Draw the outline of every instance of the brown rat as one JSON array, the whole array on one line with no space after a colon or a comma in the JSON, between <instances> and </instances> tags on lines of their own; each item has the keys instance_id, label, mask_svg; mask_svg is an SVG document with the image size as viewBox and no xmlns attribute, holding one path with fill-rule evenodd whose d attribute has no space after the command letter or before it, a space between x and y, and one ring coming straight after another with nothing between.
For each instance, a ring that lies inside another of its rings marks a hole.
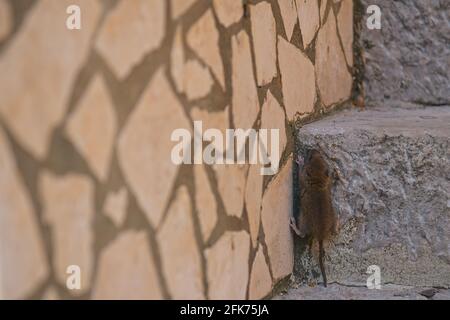
<instances>
[{"instance_id":1,"label":"brown rat","mask_svg":"<svg viewBox=\"0 0 450 320\"><path fill-rule=\"evenodd\" d=\"M317 240L319 244L319 263L324 282L324 286L327 287L327 280L325 270L323 263L324 253L324 242L330 239L333 235L337 234L338 224L337 216L332 205L331 187L332 183L332 177L328 165L318 150L311 150L303 166L299 171L300 193L300 203L301 213L297 224L292 216L290 224L295 233L301 237L311 236L312 240Z\"/></svg>"}]
</instances>

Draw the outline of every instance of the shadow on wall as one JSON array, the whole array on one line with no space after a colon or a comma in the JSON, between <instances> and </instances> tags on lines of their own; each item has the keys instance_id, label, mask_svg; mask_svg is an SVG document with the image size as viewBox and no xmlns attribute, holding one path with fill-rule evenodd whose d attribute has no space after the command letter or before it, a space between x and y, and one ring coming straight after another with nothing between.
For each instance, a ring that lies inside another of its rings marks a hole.
<instances>
[{"instance_id":1,"label":"shadow on wall","mask_svg":"<svg viewBox=\"0 0 450 320\"><path fill-rule=\"evenodd\" d=\"M105 1L77 0L77 6L66 11L73 3L69 0L0 0L0 216L0 294L6 298L67 299L80 298L113 299L144 298L237 299L266 297L278 282L291 274L293 266L292 239L288 223L292 210L292 155L294 147L294 122L298 119L309 121L336 109L350 99L353 80L353 1L311 1L275 0L245 3L238 1L165 0ZM223 135L226 129L279 129L280 169L277 175L264 177L259 174L260 165L176 165L170 160L174 144L170 137L176 129L184 128L194 135L194 121L202 121L204 130L217 128ZM81 11L80 30L66 27L66 19L76 19L77 10Z\"/></svg>"}]
</instances>

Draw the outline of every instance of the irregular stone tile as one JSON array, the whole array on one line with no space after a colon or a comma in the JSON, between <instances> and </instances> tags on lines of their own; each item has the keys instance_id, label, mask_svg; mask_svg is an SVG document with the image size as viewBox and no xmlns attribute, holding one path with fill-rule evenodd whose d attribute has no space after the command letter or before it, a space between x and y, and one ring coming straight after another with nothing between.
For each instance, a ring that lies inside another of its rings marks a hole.
<instances>
[{"instance_id":1,"label":"irregular stone tile","mask_svg":"<svg viewBox=\"0 0 450 320\"><path fill-rule=\"evenodd\" d=\"M320 10L320 14L321 24L322 26L325 22L325 16L328 0L323 0L321 1Z\"/></svg>"},{"instance_id":2,"label":"irregular stone tile","mask_svg":"<svg viewBox=\"0 0 450 320\"><path fill-rule=\"evenodd\" d=\"M195 107L192 108L190 113L193 121L202 121L203 131L204 133L208 129L212 129L212 128L220 130L225 138L225 130L230 128L229 113L229 106L226 106L224 110L220 111L211 111L211 112Z\"/></svg>"},{"instance_id":3,"label":"irregular stone tile","mask_svg":"<svg viewBox=\"0 0 450 320\"><path fill-rule=\"evenodd\" d=\"M286 34L288 42L289 41L290 41L296 24L298 20L298 18L295 0L278 0L278 2L280 9Z\"/></svg>"},{"instance_id":4,"label":"irregular stone tile","mask_svg":"<svg viewBox=\"0 0 450 320\"><path fill-rule=\"evenodd\" d=\"M245 31L241 31L238 35L234 36L231 41L232 43L232 87L233 91L232 98L232 106L235 128L248 129L252 128L258 114L260 108L258 98L256 84L253 69L250 43L249 38Z\"/></svg>"},{"instance_id":5,"label":"irregular stone tile","mask_svg":"<svg viewBox=\"0 0 450 320\"><path fill-rule=\"evenodd\" d=\"M279 155L281 159L282 153L283 153L287 143L286 131L285 126L285 115L282 108L270 91L267 91L267 95L262 108L261 121L261 129L279 129ZM268 149L272 148L271 147L271 143L269 139Z\"/></svg>"},{"instance_id":6,"label":"irregular stone tile","mask_svg":"<svg viewBox=\"0 0 450 320\"><path fill-rule=\"evenodd\" d=\"M105 182L108 176L117 128L117 121L115 111L104 81L102 76L96 76L92 81L84 95L81 99L73 114L69 117L67 128L67 135L82 156L86 159L88 164L96 176L102 181Z\"/></svg>"},{"instance_id":7,"label":"irregular stone tile","mask_svg":"<svg viewBox=\"0 0 450 320\"><path fill-rule=\"evenodd\" d=\"M273 277L275 282L292 273L294 260L293 255L293 239L289 225L289 221L292 214L292 190L293 186L292 181L292 159L291 157L267 188L263 197L262 210L262 223L265 235L265 240L268 250Z\"/></svg>"},{"instance_id":8,"label":"irregular stone tile","mask_svg":"<svg viewBox=\"0 0 450 320\"><path fill-rule=\"evenodd\" d=\"M159 47L165 35L166 11L167 0L136 0L132 1L126 0L121 0L107 16L101 28L95 45L97 49L106 60L118 78L122 79L126 77L134 66L140 62L145 55Z\"/></svg>"},{"instance_id":9,"label":"irregular stone tile","mask_svg":"<svg viewBox=\"0 0 450 320\"><path fill-rule=\"evenodd\" d=\"M13 26L13 15L12 10L9 4L6 0L0 0L0 42L9 35L12 30Z\"/></svg>"},{"instance_id":10,"label":"irregular stone tile","mask_svg":"<svg viewBox=\"0 0 450 320\"><path fill-rule=\"evenodd\" d=\"M220 22L224 27L228 27L237 22L241 19L244 13L243 6L241 0L226 1L220 0L213 0L214 8Z\"/></svg>"},{"instance_id":11,"label":"irregular stone tile","mask_svg":"<svg viewBox=\"0 0 450 320\"><path fill-rule=\"evenodd\" d=\"M272 281L269 269L266 263L263 251L260 245L254 259L251 272L249 290L249 299L253 300L257 300L262 299L267 296L270 292L272 287Z\"/></svg>"},{"instance_id":12,"label":"irregular stone tile","mask_svg":"<svg viewBox=\"0 0 450 320\"><path fill-rule=\"evenodd\" d=\"M76 3L83 9L82 29L75 32L67 29L64 24L65 20L55 18L61 15L65 19L66 8L74 2L70 0L54 1L50 0L38 1L29 13L20 30L3 53L0 62L0 94L2 101L0 105L0 114L20 144L35 157L43 159L47 152L52 131L58 124L66 111L67 105L76 76L87 56L91 39L101 13L101 6L97 1L81 0Z\"/></svg>"},{"instance_id":13,"label":"irregular stone tile","mask_svg":"<svg viewBox=\"0 0 450 320\"><path fill-rule=\"evenodd\" d=\"M228 215L240 217L242 216L243 210L245 186L246 174L248 166L246 165L238 165L234 164L230 165L216 164L213 167L218 183L218 189L224 203ZM220 130L224 137L224 145L225 143L225 130L229 128L229 107L226 107L223 111L213 112L204 111L198 108L193 108L191 112L192 119L195 121L202 121L203 125L203 133L208 129L213 128Z\"/></svg>"},{"instance_id":14,"label":"irregular stone tile","mask_svg":"<svg viewBox=\"0 0 450 320\"><path fill-rule=\"evenodd\" d=\"M152 253L147 235L144 231L126 231L121 234L101 252L99 262L96 280L92 295L93 299L107 300L142 299L161 299L162 295L157 276L157 271L153 260Z\"/></svg>"},{"instance_id":15,"label":"irregular stone tile","mask_svg":"<svg viewBox=\"0 0 450 320\"><path fill-rule=\"evenodd\" d=\"M175 83L176 88L179 92L183 93L185 89L184 86L184 76L185 70L184 72L185 60L185 54L183 46L182 31L182 27L178 26L176 30L170 56L171 62L171 75Z\"/></svg>"},{"instance_id":16,"label":"irregular stone tile","mask_svg":"<svg viewBox=\"0 0 450 320\"><path fill-rule=\"evenodd\" d=\"M118 145L118 153L119 163L127 182L136 196L138 203L143 209L152 226L158 226L171 191L172 186L177 173L178 166L172 163L171 158L172 149L175 144L169 143L172 132L176 129L184 128L191 131L191 124L183 113L183 108L173 93L162 69L158 69L154 76L128 120L119 138Z\"/></svg>"},{"instance_id":17,"label":"irregular stone tile","mask_svg":"<svg viewBox=\"0 0 450 320\"><path fill-rule=\"evenodd\" d=\"M204 299L200 256L195 237L194 225L192 218L191 204L187 188L183 185L177 192L176 198L172 203L169 209L168 215L157 235L162 261L162 268L172 299Z\"/></svg>"},{"instance_id":18,"label":"irregular stone tile","mask_svg":"<svg viewBox=\"0 0 450 320\"><path fill-rule=\"evenodd\" d=\"M256 247L259 230L262 192L262 182L263 176L260 175L260 165L251 165L246 188L246 206L249 217L250 233L254 247ZM281 157L283 151L286 145L285 122L285 116L283 110L271 93L268 90L266 99L262 108L261 123L261 129L279 129L279 135L280 139L279 141L280 149L279 153ZM269 140L268 147L270 151L270 142Z\"/></svg>"},{"instance_id":19,"label":"irregular stone tile","mask_svg":"<svg viewBox=\"0 0 450 320\"><path fill-rule=\"evenodd\" d=\"M195 184L196 192L195 199L197 207L202 235L204 242L207 242L213 230L216 225L218 219L217 206L216 201L211 188L209 180L204 167L199 165L195 165L194 168Z\"/></svg>"},{"instance_id":20,"label":"irregular stone tile","mask_svg":"<svg viewBox=\"0 0 450 320\"><path fill-rule=\"evenodd\" d=\"M348 72L344 54L341 48L337 34L336 22L331 9L328 18L324 26L320 29L317 37L316 46L315 72L322 102L326 107L344 101L350 97L352 85L352 75Z\"/></svg>"},{"instance_id":21,"label":"irregular stone tile","mask_svg":"<svg viewBox=\"0 0 450 320\"><path fill-rule=\"evenodd\" d=\"M347 1L343 1L337 17L337 20L339 32L342 42L344 48L344 52L348 62L349 66L353 66L353 0L349 0Z\"/></svg>"},{"instance_id":22,"label":"irregular stone tile","mask_svg":"<svg viewBox=\"0 0 450 320\"><path fill-rule=\"evenodd\" d=\"M45 291L42 297L42 300L59 300L60 298L58 293L55 287L51 286Z\"/></svg>"},{"instance_id":23,"label":"irregular stone tile","mask_svg":"<svg viewBox=\"0 0 450 320\"><path fill-rule=\"evenodd\" d=\"M297 10L302 37L304 48L308 47L312 40L313 40L316 33L319 28L320 22L319 9L317 0L296 0Z\"/></svg>"},{"instance_id":24,"label":"irregular stone tile","mask_svg":"<svg viewBox=\"0 0 450 320\"><path fill-rule=\"evenodd\" d=\"M31 200L25 188L22 178L19 174L11 148L2 129L0 127L0 298L5 299L22 299L26 297L40 284L44 281L49 273L43 244Z\"/></svg>"},{"instance_id":25,"label":"irregular stone tile","mask_svg":"<svg viewBox=\"0 0 450 320\"><path fill-rule=\"evenodd\" d=\"M204 67L196 60L190 60L185 64L184 83L185 91L188 99L191 100L198 99L208 95L213 85L213 80L209 71L208 68Z\"/></svg>"},{"instance_id":26,"label":"irregular stone tile","mask_svg":"<svg viewBox=\"0 0 450 320\"><path fill-rule=\"evenodd\" d=\"M226 211L229 216L242 217L243 211L246 176L248 165L227 164L229 165L214 165L213 167L216 173L219 192L222 198Z\"/></svg>"},{"instance_id":27,"label":"irregular stone tile","mask_svg":"<svg viewBox=\"0 0 450 320\"><path fill-rule=\"evenodd\" d=\"M182 40L182 32L181 27L178 27L174 39L174 41L171 53L171 73L178 91L181 93L186 93L188 99L192 100L201 98L207 95L210 91L213 85L213 80L208 68L204 67L196 60L190 60L185 63L185 55Z\"/></svg>"},{"instance_id":28,"label":"irregular stone tile","mask_svg":"<svg viewBox=\"0 0 450 320\"><path fill-rule=\"evenodd\" d=\"M187 43L210 68L220 84L224 89L225 85L223 62L220 55L219 46L219 34L215 24L214 18L211 10L208 10L189 30L187 34Z\"/></svg>"},{"instance_id":29,"label":"irregular stone tile","mask_svg":"<svg viewBox=\"0 0 450 320\"><path fill-rule=\"evenodd\" d=\"M128 199L128 194L126 188L121 188L120 190L114 193L109 193L105 201L103 210L106 215L112 220L117 228L120 228L123 224L125 220L127 211Z\"/></svg>"},{"instance_id":30,"label":"irregular stone tile","mask_svg":"<svg viewBox=\"0 0 450 320\"><path fill-rule=\"evenodd\" d=\"M207 265L207 278L209 285L209 298L215 300L238 300L245 299L246 295L246 290L248 282L248 277L250 241L249 236L246 231L234 232L227 231L211 248L205 250Z\"/></svg>"},{"instance_id":31,"label":"irregular stone tile","mask_svg":"<svg viewBox=\"0 0 450 320\"><path fill-rule=\"evenodd\" d=\"M276 60L276 26L274 17L272 13L271 5L268 3L262 2L255 5L250 5L251 26L253 38L258 85L262 86L271 82L273 78L277 75Z\"/></svg>"},{"instance_id":32,"label":"irregular stone tile","mask_svg":"<svg viewBox=\"0 0 450 320\"><path fill-rule=\"evenodd\" d=\"M197 0L171 0L172 19L176 19L185 13L196 1Z\"/></svg>"},{"instance_id":33,"label":"irregular stone tile","mask_svg":"<svg viewBox=\"0 0 450 320\"><path fill-rule=\"evenodd\" d=\"M250 234L253 245L256 248L260 225L261 201L262 197L263 177L260 173L261 165L257 164L255 165L250 165L247 182L245 196L246 207L248 215Z\"/></svg>"},{"instance_id":34,"label":"irregular stone tile","mask_svg":"<svg viewBox=\"0 0 450 320\"><path fill-rule=\"evenodd\" d=\"M52 242L54 253L54 265L56 276L60 284L65 285L68 276L66 272L69 265L76 265L80 267L81 271L81 289L72 291L75 294L80 294L86 292L90 287L90 283L93 266L93 250L94 240L92 231L94 216L94 186L91 180L85 176L72 174L63 176L56 176L49 172L44 172L39 179L39 186L43 207L43 217L45 221L51 228Z\"/></svg>"},{"instance_id":35,"label":"irregular stone tile","mask_svg":"<svg viewBox=\"0 0 450 320\"><path fill-rule=\"evenodd\" d=\"M304 115L312 112L316 96L315 80L314 67L310 60L296 47L279 36L278 39L278 50L279 62L282 84L282 92L287 116L289 120L293 120L296 113Z\"/></svg>"}]
</instances>

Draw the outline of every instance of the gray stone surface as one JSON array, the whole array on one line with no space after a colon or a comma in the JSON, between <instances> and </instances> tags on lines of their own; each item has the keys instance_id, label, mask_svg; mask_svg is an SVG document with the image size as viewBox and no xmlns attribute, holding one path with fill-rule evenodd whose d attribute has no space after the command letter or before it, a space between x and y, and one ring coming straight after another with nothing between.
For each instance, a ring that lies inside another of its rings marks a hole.
<instances>
[{"instance_id":1,"label":"gray stone surface","mask_svg":"<svg viewBox=\"0 0 450 320\"><path fill-rule=\"evenodd\" d=\"M365 85L368 104L376 104L381 101L385 104L397 104L401 102L413 103L421 105L450 105L450 78L449 74L450 64L450 2L446 0L399 0L395 1L377 0L360 0L365 10L369 5L376 4L382 9L381 30L369 30L366 26L367 13L363 18L362 31L360 40L365 52L366 63L365 78Z\"/></svg>"},{"instance_id":2,"label":"gray stone surface","mask_svg":"<svg viewBox=\"0 0 450 320\"><path fill-rule=\"evenodd\" d=\"M408 108L369 108L364 111L348 110L302 127L298 132L298 150L304 154L306 149L312 147L319 148L327 155L330 166L339 170L342 179L333 185L333 201L338 214L341 227L340 233L329 246L326 266L329 282L337 281L341 283L365 283L368 276L365 272L370 265L378 265L381 269L381 282L415 286L427 286L450 287L450 210L448 206L450 183L450 107ZM306 241L297 239L295 247L296 253L295 272L297 277L308 281L313 278L321 280L316 258L308 252Z\"/></svg>"},{"instance_id":3,"label":"gray stone surface","mask_svg":"<svg viewBox=\"0 0 450 320\"><path fill-rule=\"evenodd\" d=\"M315 287L305 286L293 287L286 291L281 293L273 298L275 300L450 300L450 290L436 289L420 287L412 287L393 285L388 285L382 286L380 290L370 290L364 286L350 286L337 284L333 284L325 288L322 286L313 286ZM422 292L433 290L433 295L428 298L420 293Z\"/></svg>"}]
</instances>

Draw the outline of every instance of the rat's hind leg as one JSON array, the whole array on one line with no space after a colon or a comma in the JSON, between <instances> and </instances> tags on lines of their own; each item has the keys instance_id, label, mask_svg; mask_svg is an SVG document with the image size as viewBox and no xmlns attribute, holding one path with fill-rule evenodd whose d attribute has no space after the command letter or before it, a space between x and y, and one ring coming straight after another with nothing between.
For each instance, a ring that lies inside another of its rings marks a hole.
<instances>
[{"instance_id":1,"label":"rat's hind leg","mask_svg":"<svg viewBox=\"0 0 450 320\"><path fill-rule=\"evenodd\" d=\"M340 227L340 223L338 218L336 217L333 221L332 229L332 233L334 236L338 235Z\"/></svg>"}]
</instances>

